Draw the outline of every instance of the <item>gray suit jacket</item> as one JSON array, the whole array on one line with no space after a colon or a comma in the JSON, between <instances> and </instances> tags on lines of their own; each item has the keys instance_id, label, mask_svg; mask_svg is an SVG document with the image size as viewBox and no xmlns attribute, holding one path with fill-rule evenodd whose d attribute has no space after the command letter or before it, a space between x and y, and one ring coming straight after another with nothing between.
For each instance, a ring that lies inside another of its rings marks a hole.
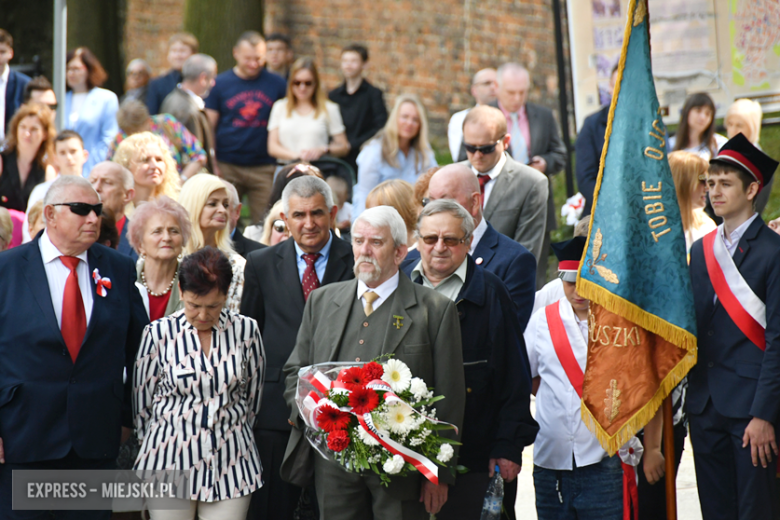
<instances>
[{"instance_id":1,"label":"gray suit jacket","mask_svg":"<svg viewBox=\"0 0 780 520\"><path fill-rule=\"evenodd\" d=\"M407 364L414 376L422 378L437 394L447 397L436 404L438 418L462 428L465 403L465 379L463 367L459 318L454 302L436 292L413 283L400 272L399 284L392 302L392 315L402 316L403 327L397 328L390 322L376 341L382 343L382 354L393 353L395 358ZM337 360L337 352L357 293L357 280L328 284L312 292L306 304L303 319L294 349L284 368L286 379L285 399L292 410L291 420L295 423L281 469L282 478L298 485L304 485L313 473L313 458L315 454L302 434L303 423L295 403L295 396L298 372L301 367ZM389 491L398 498L409 499L419 495L421 482L419 473L414 473L403 479L394 479ZM454 478L447 468L439 467L440 482L454 484ZM451 429L441 433L452 438L460 438ZM457 446L456 453L450 462L453 466L457 464ZM334 492L338 491L338 482L334 482Z\"/></svg>"},{"instance_id":2,"label":"gray suit jacket","mask_svg":"<svg viewBox=\"0 0 780 520\"><path fill-rule=\"evenodd\" d=\"M177 86L165 98L160 107L160 112L170 114L185 126L198 140L207 154L208 158L207 168L210 172L214 172L212 157L214 148L214 139L213 132L205 112L199 109L196 103L189 94Z\"/></svg>"}]
</instances>

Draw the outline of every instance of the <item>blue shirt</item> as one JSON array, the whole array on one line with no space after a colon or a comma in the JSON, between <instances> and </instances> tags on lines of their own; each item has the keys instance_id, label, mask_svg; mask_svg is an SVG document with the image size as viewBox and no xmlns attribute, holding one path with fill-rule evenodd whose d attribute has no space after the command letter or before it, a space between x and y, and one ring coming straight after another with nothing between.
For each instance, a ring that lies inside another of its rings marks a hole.
<instances>
[{"instance_id":1,"label":"blue shirt","mask_svg":"<svg viewBox=\"0 0 780 520\"><path fill-rule=\"evenodd\" d=\"M286 82L282 77L262 69L257 77L250 79L241 79L232 69L217 76L215 85L205 101L205 108L218 111L219 115L216 131L216 154L219 161L238 165L249 166L275 163L275 159L269 156L267 152L268 133L267 128L269 116L274 102L286 96Z\"/></svg>"},{"instance_id":2,"label":"blue shirt","mask_svg":"<svg viewBox=\"0 0 780 520\"><path fill-rule=\"evenodd\" d=\"M398 179L406 181L414 185L420 174L437 165L435 157L432 151L422 160L420 166L416 164L417 152L412 148L407 156L400 149L397 156L398 167L392 166L385 162L382 156L382 143L380 138L376 138L366 144L357 158L358 172L358 181L353 190L353 201L352 222L365 210L365 203L367 196L371 190L382 182L393 179Z\"/></svg>"},{"instance_id":3,"label":"blue shirt","mask_svg":"<svg viewBox=\"0 0 780 520\"><path fill-rule=\"evenodd\" d=\"M87 178L93 167L100 162L107 160L109 147L119 131L116 116L118 109L118 98L114 93L105 89L95 87L90 90L80 109L78 120L72 121L70 116L73 95L73 91L67 91L65 99L64 128L76 131L82 137L84 149L89 152L89 156L83 167L82 175Z\"/></svg>"},{"instance_id":4,"label":"blue shirt","mask_svg":"<svg viewBox=\"0 0 780 520\"><path fill-rule=\"evenodd\" d=\"M314 265L318 280L322 282L325 272L333 238L333 235L331 231L329 240L323 248L319 251L320 257L316 260ZM295 241L294 245L296 252L296 259L299 275L299 279L302 283L305 270L307 266L306 262L303 257L305 253Z\"/></svg>"}]
</instances>

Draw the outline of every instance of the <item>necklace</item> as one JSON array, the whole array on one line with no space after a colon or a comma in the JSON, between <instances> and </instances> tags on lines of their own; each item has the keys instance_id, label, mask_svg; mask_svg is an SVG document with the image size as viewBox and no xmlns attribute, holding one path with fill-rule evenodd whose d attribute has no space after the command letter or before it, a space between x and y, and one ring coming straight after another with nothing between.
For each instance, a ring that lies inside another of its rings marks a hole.
<instances>
[{"instance_id":1,"label":"necklace","mask_svg":"<svg viewBox=\"0 0 780 520\"><path fill-rule=\"evenodd\" d=\"M160 293L156 293L151 290L148 286L145 277L145 268L141 272L142 284L143 286L151 296L158 297L166 295L172 288L178 271L178 264L177 268L172 279L168 286L164 291Z\"/></svg>"}]
</instances>

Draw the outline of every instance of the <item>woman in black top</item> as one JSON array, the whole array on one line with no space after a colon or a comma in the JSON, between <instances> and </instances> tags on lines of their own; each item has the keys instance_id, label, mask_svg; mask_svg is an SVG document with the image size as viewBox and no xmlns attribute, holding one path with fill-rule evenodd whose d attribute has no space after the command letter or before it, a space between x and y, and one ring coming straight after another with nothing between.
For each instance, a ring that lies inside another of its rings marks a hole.
<instances>
[{"instance_id":1,"label":"woman in black top","mask_svg":"<svg viewBox=\"0 0 780 520\"><path fill-rule=\"evenodd\" d=\"M20 107L10 122L5 148L2 154L2 170L0 170L0 206L24 212L31 192L35 186L46 180L48 168L49 176L53 179L55 174L54 169L46 163L54 157L53 144L56 133L53 121L53 113L47 106L36 103L27 103Z\"/></svg>"}]
</instances>

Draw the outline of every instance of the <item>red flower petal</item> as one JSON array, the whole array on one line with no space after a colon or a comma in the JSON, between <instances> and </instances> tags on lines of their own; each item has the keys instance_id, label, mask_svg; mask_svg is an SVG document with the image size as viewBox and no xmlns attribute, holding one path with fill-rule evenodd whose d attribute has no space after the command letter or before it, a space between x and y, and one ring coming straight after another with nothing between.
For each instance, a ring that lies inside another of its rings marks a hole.
<instances>
[{"instance_id":1,"label":"red flower petal","mask_svg":"<svg viewBox=\"0 0 780 520\"><path fill-rule=\"evenodd\" d=\"M316 420L319 427L326 432L332 432L338 430L343 430L349 426L352 416L329 405L325 405L319 409Z\"/></svg>"},{"instance_id":2,"label":"red flower petal","mask_svg":"<svg viewBox=\"0 0 780 520\"><path fill-rule=\"evenodd\" d=\"M352 390L349 397L349 404L352 408L352 411L357 414L362 414L371 412L379 405L379 397L375 391L364 387L360 387Z\"/></svg>"},{"instance_id":3,"label":"red flower petal","mask_svg":"<svg viewBox=\"0 0 780 520\"><path fill-rule=\"evenodd\" d=\"M356 387L361 387L367 383L362 367L352 367L351 368L342 370L337 379L345 384L346 387L351 390Z\"/></svg>"},{"instance_id":4,"label":"red flower petal","mask_svg":"<svg viewBox=\"0 0 780 520\"><path fill-rule=\"evenodd\" d=\"M380 380L384 374L384 369L381 364L372 361L363 366L363 371L365 375L366 382L370 382L374 380Z\"/></svg>"},{"instance_id":5,"label":"red flower petal","mask_svg":"<svg viewBox=\"0 0 780 520\"><path fill-rule=\"evenodd\" d=\"M350 442L350 438L346 431L342 430L338 430L329 434L327 441L328 448L336 452L340 452L347 448Z\"/></svg>"}]
</instances>

